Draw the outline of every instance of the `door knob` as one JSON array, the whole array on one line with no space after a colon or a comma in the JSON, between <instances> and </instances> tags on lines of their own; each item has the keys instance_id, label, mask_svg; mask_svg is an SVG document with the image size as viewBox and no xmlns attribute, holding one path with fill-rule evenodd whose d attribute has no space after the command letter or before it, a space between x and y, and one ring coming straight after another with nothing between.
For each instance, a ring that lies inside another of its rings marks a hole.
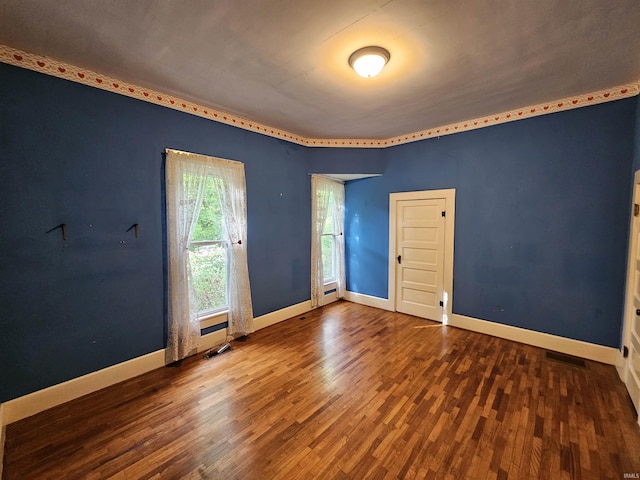
<instances>
[{"instance_id":1,"label":"door knob","mask_svg":"<svg viewBox=\"0 0 640 480\"><path fill-rule=\"evenodd\" d=\"M398 255L397 258L398 264L401 264L401 255ZM640 312L640 310L637 311ZM640 316L640 313L638 313L639 314Z\"/></svg>"}]
</instances>

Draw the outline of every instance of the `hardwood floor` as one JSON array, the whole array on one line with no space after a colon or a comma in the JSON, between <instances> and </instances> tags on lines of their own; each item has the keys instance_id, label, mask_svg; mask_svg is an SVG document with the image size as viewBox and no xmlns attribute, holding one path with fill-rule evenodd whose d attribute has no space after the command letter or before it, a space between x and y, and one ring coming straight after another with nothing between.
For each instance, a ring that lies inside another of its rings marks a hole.
<instances>
[{"instance_id":1,"label":"hardwood floor","mask_svg":"<svg viewBox=\"0 0 640 480\"><path fill-rule=\"evenodd\" d=\"M235 342L233 350L206 361L194 356L176 368L163 368L7 426L4 479L242 479L381 479L385 478L492 479L622 479L625 473L640 474L640 432L631 403L613 367L586 360L586 369L547 358L541 349L437 324L431 321L341 302L256 332L246 343Z\"/></svg>"}]
</instances>

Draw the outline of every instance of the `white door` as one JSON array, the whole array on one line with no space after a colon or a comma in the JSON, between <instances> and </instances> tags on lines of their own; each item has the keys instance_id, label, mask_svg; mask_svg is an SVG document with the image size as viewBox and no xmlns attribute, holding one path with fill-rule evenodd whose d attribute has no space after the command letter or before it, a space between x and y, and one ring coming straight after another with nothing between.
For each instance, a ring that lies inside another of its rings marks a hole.
<instances>
[{"instance_id":1,"label":"white door","mask_svg":"<svg viewBox=\"0 0 640 480\"><path fill-rule=\"evenodd\" d=\"M442 322L444 294L444 268L446 199L442 198L433 199L401 200L396 202L396 306L397 311Z\"/></svg>"},{"instance_id":2,"label":"white door","mask_svg":"<svg viewBox=\"0 0 640 480\"><path fill-rule=\"evenodd\" d=\"M640 175L636 174L636 179L634 185L634 209L631 226L631 233L628 272L628 283L625 321L623 339L623 349L627 355L621 375L626 385L637 413L640 413L640 206L637 205L640 201Z\"/></svg>"}]
</instances>

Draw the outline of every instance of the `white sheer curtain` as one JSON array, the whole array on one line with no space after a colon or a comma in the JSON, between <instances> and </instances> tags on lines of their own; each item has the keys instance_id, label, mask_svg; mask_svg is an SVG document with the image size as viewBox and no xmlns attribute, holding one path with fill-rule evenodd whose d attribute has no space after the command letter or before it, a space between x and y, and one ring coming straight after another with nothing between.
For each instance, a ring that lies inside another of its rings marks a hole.
<instances>
[{"instance_id":1,"label":"white sheer curtain","mask_svg":"<svg viewBox=\"0 0 640 480\"><path fill-rule=\"evenodd\" d=\"M344 237L343 233L344 219L344 184L318 175L311 175L312 193L312 234L311 257L311 304L313 308L323 306L324 294L324 277L322 257L322 235L325 222L329 213L329 208L333 206L332 216L334 220L335 244L337 260L336 265L336 288L339 298L344 297L345 287ZM332 195L334 201L330 202Z\"/></svg>"},{"instance_id":2,"label":"white sheer curtain","mask_svg":"<svg viewBox=\"0 0 640 480\"><path fill-rule=\"evenodd\" d=\"M188 248L202 203L207 170L207 165L202 162L192 161L189 155L167 150L166 165L166 196L168 247L168 329L167 346L165 352L165 362L169 364L197 352L200 339L200 326L197 309L193 301L194 295L192 283Z\"/></svg>"},{"instance_id":3,"label":"white sheer curtain","mask_svg":"<svg viewBox=\"0 0 640 480\"><path fill-rule=\"evenodd\" d=\"M212 159L216 161L210 163L210 171L213 176L220 178L222 182L215 182L218 188L218 194L222 207L226 233L228 237L229 247L228 283L229 287L229 303L227 337L228 342L238 336L247 335L255 331L248 270L247 249L247 231L246 186L244 166L241 162L218 159Z\"/></svg>"},{"instance_id":4,"label":"white sheer curtain","mask_svg":"<svg viewBox=\"0 0 640 480\"><path fill-rule=\"evenodd\" d=\"M254 331L246 249L246 193L244 167L242 163L167 149L166 166L166 193L167 213L169 285L168 290L168 335L165 362L169 364L197 352L200 338L200 326L193 288L188 248L202 204L205 183L208 176L220 178L222 182L214 182L218 187L218 193L223 210L223 214L229 245L228 286L229 292L228 335L248 334Z\"/></svg>"},{"instance_id":5,"label":"white sheer curtain","mask_svg":"<svg viewBox=\"0 0 640 480\"><path fill-rule=\"evenodd\" d=\"M334 197L334 202L333 204L335 209L334 213L335 229L334 231L339 233L335 238L336 253L337 257L336 266L336 270L337 294L338 298L344 298L346 289L345 256L344 214L344 183L333 182L332 189Z\"/></svg>"}]
</instances>

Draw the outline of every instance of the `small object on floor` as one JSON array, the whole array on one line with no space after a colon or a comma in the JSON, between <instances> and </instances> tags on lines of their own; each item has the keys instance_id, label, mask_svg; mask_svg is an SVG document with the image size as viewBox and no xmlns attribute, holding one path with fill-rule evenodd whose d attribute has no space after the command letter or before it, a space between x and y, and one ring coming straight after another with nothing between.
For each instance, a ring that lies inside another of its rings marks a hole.
<instances>
[{"instance_id":1,"label":"small object on floor","mask_svg":"<svg viewBox=\"0 0 640 480\"><path fill-rule=\"evenodd\" d=\"M218 348L214 348L207 351L203 356L204 359L208 359L212 357L223 353L226 351L231 349L231 344L228 342Z\"/></svg>"}]
</instances>

